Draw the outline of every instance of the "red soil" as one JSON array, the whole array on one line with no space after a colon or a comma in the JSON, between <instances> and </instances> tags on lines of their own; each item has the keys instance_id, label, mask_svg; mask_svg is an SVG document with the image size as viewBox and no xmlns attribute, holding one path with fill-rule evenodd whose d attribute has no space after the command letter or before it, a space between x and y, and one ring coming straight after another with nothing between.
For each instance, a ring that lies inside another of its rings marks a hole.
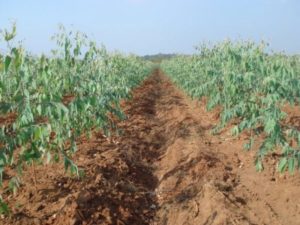
<instances>
[{"instance_id":1,"label":"red soil","mask_svg":"<svg viewBox=\"0 0 300 225\"><path fill-rule=\"evenodd\" d=\"M0 219L0 224L58 224L126 224L130 225L155 224L160 225L207 224L300 224L300 177L298 173L293 176L278 174L274 169L275 159L269 156L265 171L257 173L253 164L255 151L246 152L242 150L243 136L236 138L229 137L227 131L215 136L210 135L211 127L217 123L215 114L206 112L204 106L190 100L180 91L159 71L155 71L142 85L134 90L132 100L122 104L128 119L117 124L122 134L107 138L100 133L95 132L90 140L82 138L78 144L78 151L74 157L77 165L85 171L85 177L81 179L73 178L65 174L61 164L43 166L36 166L36 185L33 185L34 176L30 168L26 169L22 178L23 183L15 197L5 193L1 193L12 209L11 216Z\"/></svg>"}]
</instances>

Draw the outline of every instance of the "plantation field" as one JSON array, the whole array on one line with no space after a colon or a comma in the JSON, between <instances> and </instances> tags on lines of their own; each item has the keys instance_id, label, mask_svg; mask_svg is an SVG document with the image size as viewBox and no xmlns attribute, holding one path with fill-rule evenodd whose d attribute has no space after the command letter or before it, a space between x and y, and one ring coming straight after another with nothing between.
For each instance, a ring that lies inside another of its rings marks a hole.
<instances>
[{"instance_id":1,"label":"plantation field","mask_svg":"<svg viewBox=\"0 0 300 225\"><path fill-rule=\"evenodd\" d=\"M246 42L226 42L211 46L200 46L195 55L172 55L158 64L154 64L137 56L109 52L103 47L98 47L83 34L66 31L62 26L59 33L54 36L57 46L52 55L33 56L21 46L14 44L15 28L4 33L4 40L7 45L7 52L0 54L0 176L2 186L0 190L0 224L119 224L179 224L299 224L300 218L300 174L300 57L269 52L265 45Z\"/></svg>"}]
</instances>

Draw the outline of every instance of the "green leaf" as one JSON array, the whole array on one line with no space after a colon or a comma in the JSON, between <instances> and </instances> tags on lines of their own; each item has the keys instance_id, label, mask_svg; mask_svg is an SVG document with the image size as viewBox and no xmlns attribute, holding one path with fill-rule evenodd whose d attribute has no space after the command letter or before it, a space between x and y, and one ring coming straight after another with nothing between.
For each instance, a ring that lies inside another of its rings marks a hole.
<instances>
[{"instance_id":1,"label":"green leaf","mask_svg":"<svg viewBox=\"0 0 300 225\"><path fill-rule=\"evenodd\" d=\"M6 42L7 40L7 42L13 39L16 35L16 25L14 22L12 30L10 33L6 30L5 29L5 33L4 38Z\"/></svg>"},{"instance_id":2,"label":"green leaf","mask_svg":"<svg viewBox=\"0 0 300 225\"><path fill-rule=\"evenodd\" d=\"M41 127L37 127L36 129L35 127L34 134L34 140L37 141L41 140L42 138L42 128Z\"/></svg>"},{"instance_id":3,"label":"green leaf","mask_svg":"<svg viewBox=\"0 0 300 225\"><path fill-rule=\"evenodd\" d=\"M73 162L73 161L66 157L65 156L64 162L66 172L67 171L69 167L70 169L70 171L72 175L76 174L74 175L79 176L79 172L78 168Z\"/></svg>"},{"instance_id":4,"label":"green leaf","mask_svg":"<svg viewBox=\"0 0 300 225\"><path fill-rule=\"evenodd\" d=\"M0 198L0 214L8 215L9 213L9 208L7 204L3 201L1 197Z\"/></svg>"},{"instance_id":5,"label":"green leaf","mask_svg":"<svg viewBox=\"0 0 300 225\"><path fill-rule=\"evenodd\" d=\"M2 187L3 176L4 168L3 166L0 166L0 187Z\"/></svg>"},{"instance_id":6,"label":"green leaf","mask_svg":"<svg viewBox=\"0 0 300 225\"><path fill-rule=\"evenodd\" d=\"M84 178L86 176L84 171L85 170L82 169L78 170L78 174L80 178Z\"/></svg>"},{"instance_id":7,"label":"green leaf","mask_svg":"<svg viewBox=\"0 0 300 225\"><path fill-rule=\"evenodd\" d=\"M285 171L287 164L288 161L286 157L283 157L280 161L278 165L278 169L280 173L281 171L281 173Z\"/></svg>"},{"instance_id":8,"label":"green leaf","mask_svg":"<svg viewBox=\"0 0 300 225\"><path fill-rule=\"evenodd\" d=\"M60 159L59 154L55 153L57 154L54 154L54 162L58 163Z\"/></svg>"},{"instance_id":9,"label":"green leaf","mask_svg":"<svg viewBox=\"0 0 300 225\"><path fill-rule=\"evenodd\" d=\"M273 119L268 119L265 125L264 130L267 134L269 134L273 132L274 132L276 124L276 121Z\"/></svg>"},{"instance_id":10,"label":"green leaf","mask_svg":"<svg viewBox=\"0 0 300 225\"><path fill-rule=\"evenodd\" d=\"M257 159L255 164L256 170L256 171L261 172L263 169L263 165L261 160L259 159Z\"/></svg>"},{"instance_id":11,"label":"green leaf","mask_svg":"<svg viewBox=\"0 0 300 225\"><path fill-rule=\"evenodd\" d=\"M48 150L46 153L46 164L49 164L51 162L52 156L50 152Z\"/></svg>"},{"instance_id":12,"label":"green leaf","mask_svg":"<svg viewBox=\"0 0 300 225\"><path fill-rule=\"evenodd\" d=\"M72 175L75 175L79 177L79 171L77 165L76 165L73 163L72 162L70 169Z\"/></svg>"},{"instance_id":13,"label":"green leaf","mask_svg":"<svg viewBox=\"0 0 300 225\"><path fill-rule=\"evenodd\" d=\"M239 135L240 131L238 126L234 126L231 131L231 133L234 137L235 136Z\"/></svg>"},{"instance_id":14,"label":"green leaf","mask_svg":"<svg viewBox=\"0 0 300 225\"><path fill-rule=\"evenodd\" d=\"M295 157L292 157L288 159L288 169L291 174L295 173L294 172L295 166L295 159L296 161Z\"/></svg>"},{"instance_id":15,"label":"green leaf","mask_svg":"<svg viewBox=\"0 0 300 225\"><path fill-rule=\"evenodd\" d=\"M66 114L69 112L68 108L63 104L61 103L56 103L57 108Z\"/></svg>"},{"instance_id":16,"label":"green leaf","mask_svg":"<svg viewBox=\"0 0 300 225\"><path fill-rule=\"evenodd\" d=\"M8 70L8 69L12 59L11 57L7 55L5 58L5 71L7 74Z\"/></svg>"},{"instance_id":17,"label":"green leaf","mask_svg":"<svg viewBox=\"0 0 300 225\"><path fill-rule=\"evenodd\" d=\"M70 166L71 166L71 162L70 159L69 159L66 157L64 157L64 167L66 171L67 171Z\"/></svg>"},{"instance_id":18,"label":"green leaf","mask_svg":"<svg viewBox=\"0 0 300 225\"><path fill-rule=\"evenodd\" d=\"M13 177L9 182L8 188L9 186L10 191L12 191L15 196L20 185L19 179L17 177Z\"/></svg>"},{"instance_id":19,"label":"green leaf","mask_svg":"<svg viewBox=\"0 0 300 225\"><path fill-rule=\"evenodd\" d=\"M252 137L251 137L248 143L244 144L244 148L247 150L250 150L253 146L254 142L254 138Z\"/></svg>"},{"instance_id":20,"label":"green leaf","mask_svg":"<svg viewBox=\"0 0 300 225\"><path fill-rule=\"evenodd\" d=\"M71 143L71 152L74 153L77 151L77 146L75 140L72 140Z\"/></svg>"},{"instance_id":21,"label":"green leaf","mask_svg":"<svg viewBox=\"0 0 300 225\"><path fill-rule=\"evenodd\" d=\"M42 106L40 105L39 104L36 108L36 109L38 113L38 115L41 115L42 113Z\"/></svg>"}]
</instances>

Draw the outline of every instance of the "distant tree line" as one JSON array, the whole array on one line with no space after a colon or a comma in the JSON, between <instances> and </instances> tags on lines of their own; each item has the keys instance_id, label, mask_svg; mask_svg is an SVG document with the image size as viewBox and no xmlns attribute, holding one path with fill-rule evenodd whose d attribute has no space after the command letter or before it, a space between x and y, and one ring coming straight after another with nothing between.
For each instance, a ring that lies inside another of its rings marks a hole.
<instances>
[{"instance_id":1,"label":"distant tree line","mask_svg":"<svg viewBox=\"0 0 300 225\"><path fill-rule=\"evenodd\" d=\"M142 56L143 59L151 61L156 63L160 63L161 61L175 57L178 54L166 54L158 53L160 54L148 55Z\"/></svg>"}]
</instances>

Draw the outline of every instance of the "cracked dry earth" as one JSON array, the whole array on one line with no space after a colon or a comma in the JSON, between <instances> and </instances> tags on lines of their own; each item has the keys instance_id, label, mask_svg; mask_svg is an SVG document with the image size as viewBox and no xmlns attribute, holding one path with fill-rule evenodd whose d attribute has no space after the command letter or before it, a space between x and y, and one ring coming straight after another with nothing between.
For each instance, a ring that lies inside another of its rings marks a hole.
<instances>
[{"instance_id":1,"label":"cracked dry earth","mask_svg":"<svg viewBox=\"0 0 300 225\"><path fill-rule=\"evenodd\" d=\"M204 105L199 102L192 101L179 90L174 85L161 71L156 70L140 86L133 91L133 98L122 104L128 119L117 123L121 134L108 138L99 132L94 132L91 139L82 138L78 143L78 151L74 158L78 166L85 170L85 177L80 180L66 175L60 163L36 168L37 184L33 187L33 176L30 168L25 172L21 189L15 197L4 195L12 210L12 216L0 219L0 224L77 224L99 224L138 225L148 224L159 225L185 225L250 224L269 224L276 225L283 224L300 225L300 179L298 174L293 176L280 175L274 171L273 158L269 157L267 169L261 173L256 172L253 163L255 152L243 152L242 146L246 137L232 138L225 132L212 137L210 130L217 122L215 112L206 112Z\"/></svg>"}]
</instances>

